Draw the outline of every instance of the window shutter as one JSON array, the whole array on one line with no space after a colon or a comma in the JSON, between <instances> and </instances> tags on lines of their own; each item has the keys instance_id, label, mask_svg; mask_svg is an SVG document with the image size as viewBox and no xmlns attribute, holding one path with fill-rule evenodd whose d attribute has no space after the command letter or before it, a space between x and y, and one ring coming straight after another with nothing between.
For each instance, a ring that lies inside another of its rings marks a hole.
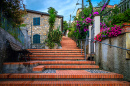
<instances>
[{"instance_id":1,"label":"window shutter","mask_svg":"<svg viewBox=\"0 0 130 86\"><path fill-rule=\"evenodd\" d=\"M33 35L33 43L40 43L40 35L36 34L37 35Z\"/></svg>"},{"instance_id":2,"label":"window shutter","mask_svg":"<svg viewBox=\"0 0 130 86\"><path fill-rule=\"evenodd\" d=\"M36 18L33 18L33 25L35 26L36 25L40 25L40 17Z\"/></svg>"},{"instance_id":3,"label":"window shutter","mask_svg":"<svg viewBox=\"0 0 130 86\"><path fill-rule=\"evenodd\" d=\"M40 18L37 18L37 25L40 25Z\"/></svg>"}]
</instances>

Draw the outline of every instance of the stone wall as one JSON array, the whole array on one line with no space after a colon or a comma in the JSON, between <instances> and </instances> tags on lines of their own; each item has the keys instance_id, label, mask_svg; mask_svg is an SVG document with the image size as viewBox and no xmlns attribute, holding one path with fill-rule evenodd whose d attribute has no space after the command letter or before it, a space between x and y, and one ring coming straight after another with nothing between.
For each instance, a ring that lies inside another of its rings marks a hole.
<instances>
[{"instance_id":1,"label":"stone wall","mask_svg":"<svg viewBox=\"0 0 130 86\"><path fill-rule=\"evenodd\" d=\"M95 48L96 50L96 54L95 58L96 64L100 66L100 68L105 70L117 73L122 74L124 75L124 79L130 81L130 60L128 56L129 56L126 50L124 50L117 48L106 45L100 43L96 43ZM117 37L106 39L101 42L105 43L121 47L125 48L130 49L130 48L126 47L128 42L130 43L130 33L127 33L120 35ZM127 35L129 35L129 39L128 37Z\"/></svg>"},{"instance_id":2,"label":"stone wall","mask_svg":"<svg viewBox=\"0 0 130 86\"><path fill-rule=\"evenodd\" d=\"M31 42L30 44L30 39L31 39L29 35L28 37L28 32L27 27L20 27L21 30L24 35L24 41L25 49L26 49L30 48Z\"/></svg>"},{"instance_id":3,"label":"stone wall","mask_svg":"<svg viewBox=\"0 0 130 86\"><path fill-rule=\"evenodd\" d=\"M9 64L4 64L2 69L2 73L33 73L32 69L37 66L39 65L37 64L28 64L21 62L13 64L9 63L11 64L7 63Z\"/></svg>"},{"instance_id":4,"label":"stone wall","mask_svg":"<svg viewBox=\"0 0 130 86\"><path fill-rule=\"evenodd\" d=\"M23 48L24 48L21 43L14 38L14 37L4 30L5 29L0 28L0 74L2 71L2 66L3 62L7 60L8 56L9 55L6 55L10 53L7 53L7 50L6 47L7 49L6 44L6 39L9 40Z\"/></svg>"},{"instance_id":5,"label":"stone wall","mask_svg":"<svg viewBox=\"0 0 130 86\"><path fill-rule=\"evenodd\" d=\"M32 23L32 38L33 40L33 35L38 34L40 35L40 43L43 43L47 37L47 33L49 32L49 22L48 24L49 16L48 15L44 15L33 13L26 13L28 14L24 16L24 24L27 24L28 34L29 35L31 36L31 21ZM58 29L56 28L60 26L60 31L61 29L61 24L62 18L56 18L55 25L54 24L54 29ZM33 18L35 18L36 17L40 17L40 24L41 25L33 26Z\"/></svg>"}]
</instances>

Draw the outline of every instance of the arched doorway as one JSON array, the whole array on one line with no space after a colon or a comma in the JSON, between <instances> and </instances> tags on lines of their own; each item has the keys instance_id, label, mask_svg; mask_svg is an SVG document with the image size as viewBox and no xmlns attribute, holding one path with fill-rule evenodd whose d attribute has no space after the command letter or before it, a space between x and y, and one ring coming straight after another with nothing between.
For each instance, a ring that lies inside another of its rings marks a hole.
<instances>
[{"instance_id":1,"label":"arched doorway","mask_svg":"<svg viewBox=\"0 0 130 86\"><path fill-rule=\"evenodd\" d=\"M34 36L33 34L33 43L35 44L36 43L40 43L40 35L39 34L35 34Z\"/></svg>"}]
</instances>

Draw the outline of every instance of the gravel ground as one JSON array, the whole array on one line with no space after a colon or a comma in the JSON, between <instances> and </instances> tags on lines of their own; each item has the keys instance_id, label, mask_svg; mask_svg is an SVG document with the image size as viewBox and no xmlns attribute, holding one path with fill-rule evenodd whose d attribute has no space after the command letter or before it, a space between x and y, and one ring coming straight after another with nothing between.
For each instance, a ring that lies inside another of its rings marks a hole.
<instances>
[{"instance_id":1,"label":"gravel ground","mask_svg":"<svg viewBox=\"0 0 130 86\"><path fill-rule=\"evenodd\" d=\"M46 69L48 70L44 70L43 73L56 73L56 70L52 69Z\"/></svg>"},{"instance_id":2,"label":"gravel ground","mask_svg":"<svg viewBox=\"0 0 130 86\"><path fill-rule=\"evenodd\" d=\"M111 73L106 71L100 70L93 70L89 69L91 70L86 70L87 72L94 73Z\"/></svg>"}]
</instances>

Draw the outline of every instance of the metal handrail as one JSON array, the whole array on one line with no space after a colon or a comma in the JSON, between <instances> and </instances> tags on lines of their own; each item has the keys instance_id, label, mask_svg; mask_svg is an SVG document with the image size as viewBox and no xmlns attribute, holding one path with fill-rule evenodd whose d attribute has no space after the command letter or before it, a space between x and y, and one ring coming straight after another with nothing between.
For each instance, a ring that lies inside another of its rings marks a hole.
<instances>
[{"instance_id":1,"label":"metal handrail","mask_svg":"<svg viewBox=\"0 0 130 86\"><path fill-rule=\"evenodd\" d=\"M125 50L127 50L127 54L129 50L130 52L130 49L128 49L117 46L105 43L98 41L97 41L93 39L85 38L87 39L76 39L81 41L81 56L82 54L82 41L85 41L85 61L86 59L86 42L87 40L91 40L91 42L97 42L107 45L118 48ZM90 60L92 60L92 50L90 53Z\"/></svg>"},{"instance_id":2,"label":"metal handrail","mask_svg":"<svg viewBox=\"0 0 130 86\"><path fill-rule=\"evenodd\" d=\"M96 42L95 41L100 43L114 47L119 48L121 49L130 51L130 49L128 49L117 46L105 43L98 41L95 40L93 41L93 39L77 39L80 40L92 40L90 41Z\"/></svg>"}]
</instances>

